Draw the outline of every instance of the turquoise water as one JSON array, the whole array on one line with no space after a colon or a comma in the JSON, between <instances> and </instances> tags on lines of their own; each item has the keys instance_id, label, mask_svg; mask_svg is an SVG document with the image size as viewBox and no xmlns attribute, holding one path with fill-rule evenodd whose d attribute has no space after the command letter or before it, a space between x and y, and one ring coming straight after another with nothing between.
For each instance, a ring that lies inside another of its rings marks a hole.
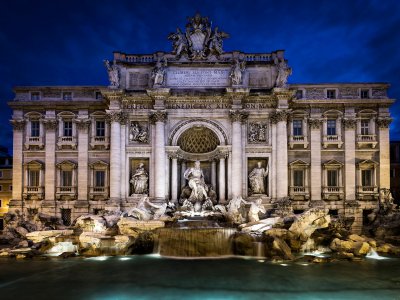
<instances>
[{"instance_id":1,"label":"turquoise water","mask_svg":"<svg viewBox=\"0 0 400 300\"><path fill-rule=\"evenodd\" d=\"M259 260L237 258L197 260L180 260L168 259L150 255L146 256L85 258L19 261L8 259L0 259L0 299L157 299L400 299L400 259L375 260L369 259L358 262L335 262L323 264L293 263L275 264Z\"/></svg>"}]
</instances>

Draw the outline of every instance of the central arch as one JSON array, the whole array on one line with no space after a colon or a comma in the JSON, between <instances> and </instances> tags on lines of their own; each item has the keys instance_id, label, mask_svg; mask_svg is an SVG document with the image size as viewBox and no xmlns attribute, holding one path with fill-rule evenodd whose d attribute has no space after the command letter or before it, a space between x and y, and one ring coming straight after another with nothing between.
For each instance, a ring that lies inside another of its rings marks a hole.
<instances>
[{"instance_id":1,"label":"central arch","mask_svg":"<svg viewBox=\"0 0 400 300\"><path fill-rule=\"evenodd\" d=\"M177 141L177 145L184 151L190 153L207 153L212 151L216 149L220 142L217 136L213 131L206 127L202 126L195 126L188 129L181 134Z\"/></svg>"}]
</instances>

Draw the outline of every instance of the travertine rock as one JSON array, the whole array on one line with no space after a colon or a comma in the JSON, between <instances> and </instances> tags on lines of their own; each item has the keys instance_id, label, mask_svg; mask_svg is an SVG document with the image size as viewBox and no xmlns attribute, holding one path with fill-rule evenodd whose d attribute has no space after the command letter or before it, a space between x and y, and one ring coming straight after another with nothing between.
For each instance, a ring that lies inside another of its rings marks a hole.
<instances>
[{"instance_id":1,"label":"travertine rock","mask_svg":"<svg viewBox=\"0 0 400 300\"><path fill-rule=\"evenodd\" d=\"M295 236L300 238L301 240L306 241L313 234L315 230L322 228L327 228L331 220L327 209L316 208L312 208L299 216L293 223L289 229Z\"/></svg>"},{"instance_id":2,"label":"travertine rock","mask_svg":"<svg viewBox=\"0 0 400 300\"><path fill-rule=\"evenodd\" d=\"M161 228L165 227L165 223L163 221L157 220L142 221L129 217L122 217L117 224L119 229L119 232L124 235L132 236L137 237L141 231L149 231L153 230L157 228Z\"/></svg>"},{"instance_id":3,"label":"travertine rock","mask_svg":"<svg viewBox=\"0 0 400 300\"><path fill-rule=\"evenodd\" d=\"M68 236L73 234L73 230L48 230L46 231L37 231L31 232L26 235L26 238L36 243L42 242L42 241L51 237L64 236Z\"/></svg>"}]
</instances>

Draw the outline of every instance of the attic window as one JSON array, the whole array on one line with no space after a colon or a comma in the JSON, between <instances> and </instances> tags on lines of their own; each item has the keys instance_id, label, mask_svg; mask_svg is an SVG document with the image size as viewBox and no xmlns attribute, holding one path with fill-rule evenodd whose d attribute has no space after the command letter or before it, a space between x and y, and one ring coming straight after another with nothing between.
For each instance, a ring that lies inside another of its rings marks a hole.
<instances>
[{"instance_id":1,"label":"attic window","mask_svg":"<svg viewBox=\"0 0 400 300\"><path fill-rule=\"evenodd\" d=\"M64 92L63 95L63 100L72 100L72 93L70 92Z\"/></svg>"}]
</instances>

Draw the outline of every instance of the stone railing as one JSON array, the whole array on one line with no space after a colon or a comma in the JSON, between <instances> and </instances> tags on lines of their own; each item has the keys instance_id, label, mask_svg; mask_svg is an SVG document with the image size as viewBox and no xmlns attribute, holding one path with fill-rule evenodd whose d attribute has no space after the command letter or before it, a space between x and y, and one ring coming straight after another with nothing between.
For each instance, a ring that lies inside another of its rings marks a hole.
<instances>
[{"instance_id":1,"label":"stone railing","mask_svg":"<svg viewBox=\"0 0 400 300\"><path fill-rule=\"evenodd\" d=\"M25 186L24 189L23 196L25 199L29 199L34 198L40 200L44 198L44 187L42 186Z\"/></svg>"},{"instance_id":2,"label":"stone railing","mask_svg":"<svg viewBox=\"0 0 400 300\"><path fill-rule=\"evenodd\" d=\"M366 195L369 198L378 199L379 195L378 188L377 186L357 186L357 197L361 200L365 199Z\"/></svg>"},{"instance_id":3,"label":"stone railing","mask_svg":"<svg viewBox=\"0 0 400 300\"><path fill-rule=\"evenodd\" d=\"M60 186L56 187L56 198L59 199L64 198L62 197L67 197L70 199L75 199L77 196L77 187L75 186Z\"/></svg>"},{"instance_id":4,"label":"stone railing","mask_svg":"<svg viewBox=\"0 0 400 300\"><path fill-rule=\"evenodd\" d=\"M324 186L322 190L324 200L340 200L344 199L344 187L340 186Z\"/></svg>"},{"instance_id":5,"label":"stone railing","mask_svg":"<svg viewBox=\"0 0 400 300\"><path fill-rule=\"evenodd\" d=\"M303 135L297 135L299 136L294 135L290 135L289 138L289 146L292 150L295 145L302 145L304 148L305 150L308 146L308 141L307 136Z\"/></svg>"},{"instance_id":6,"label":"stone railing","mask_svg":"<svg viewBox=\"0 0 400 300\"><path fill-rule=\"evenodd\" d=\"M77 140L75 136L62 136L58 138L57 146L61 149L62 148L69 148L76 149L77 145Z\"/></svg>"},{"instance_id":7,"label":"stone railing","mask_svg":"<svg viewBox=\"0 0 400 300\"><path fill-rule=\"evenodd\" d=\"M95 187L91 186L89 189L89 198L92 200L104 200L108 198L109 193L109 189L107 186L101 187Z\"/></svg>"},{"instance_id":8,"label":"stone railing","mask_svg":"<svg viewBox=\"0 0 400 300\"><path fill-rule=\"evenodd\" d=\"M289 193L290 197L294 200L308 200L310 195L309 188L308 186L290 186L289 191Z\"/></svg>"},{"instance_id":9,"label":"stone railing","mask_svg":"<svg viewBox=\"0 0 400 300\"><path fill-rule=\"evenodd\" d=\"M109 147L110 138L106 136L92 136L91 138L90 145L92 149L96 148L97 147L101 147L105 149L108 149Z\"/></svg>"},{"instance_id":10,"label":"stone railing","mask_svg":"<svg viewBox=\"0 0 400 300\"><path fill-rule=\"evenodd\" d=\"M44 147L44 140L43 136L34 137L30 136L27 136L25 140L25 147L28 151L31 147L39 147L39 149L43 149Z\"/></svg>"},{"instance_id":11,"label":"stone railing","mask_svg":"<svg viewBox=\"0 0 400 300\"><path fill-rule=\"evenodd\" d=\"M338 147L339 148L341 148L343 144L341 137L341 135L324 135L322 145L323 143L323 148L327 148L329 144L330 145L334 145Z\"/></svg>"},{"instance_id":12,"label":"stone railing","mask_svg":"<svg viewBox=\"0 0 400 300\"><path fill-rule=\"evenodd\" d=\"M249 62L252 61L271 61L272 59L272 57L270 53L261 53L259 54L245 54L245 60Z\"/></svg>"},{"instance_id":13,"label":"stone railing","mask_svg":"<svg viewBox=\"0 0 400 300\"><path fill-rule=\"evenodd\" d=\"M357 146L369 145L373 147L371 148L375 148L378 142L377 143L377 138L375 134L373 135L362 135L358 134L356 139L357 143Z\"/></svg>"}]
</instances>

